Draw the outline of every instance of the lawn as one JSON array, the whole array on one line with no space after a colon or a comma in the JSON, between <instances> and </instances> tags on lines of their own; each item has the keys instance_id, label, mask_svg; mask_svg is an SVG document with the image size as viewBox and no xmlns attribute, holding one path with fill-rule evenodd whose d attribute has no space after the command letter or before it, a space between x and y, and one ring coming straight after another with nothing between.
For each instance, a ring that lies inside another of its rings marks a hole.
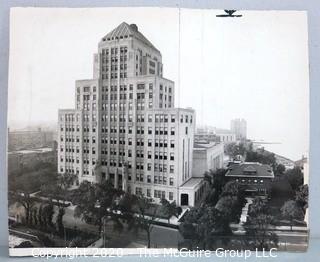
<instances>
[{"instance_id":1,"label":"lawn","mask_svg":"<svg viewBox=\"0 0 320 262\"><path fill-rule=\"evenodd\" d=\"M39 191L42 185L55 183L56 179L56 169L49 164L46 165L44 164L33 170L22 170L18 172L13 173L9 172L9 176L8 180L9 184L9 191L21 191L31 193Z\"/></svg>"}]
</instances>

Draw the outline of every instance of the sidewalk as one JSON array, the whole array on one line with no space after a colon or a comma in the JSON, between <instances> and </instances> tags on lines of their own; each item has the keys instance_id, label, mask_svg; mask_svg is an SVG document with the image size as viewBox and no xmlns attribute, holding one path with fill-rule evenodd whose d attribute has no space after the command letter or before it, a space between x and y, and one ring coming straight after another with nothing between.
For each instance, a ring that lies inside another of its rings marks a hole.
<instances>
[{"instance_id":1,"label":"sidewalk","mask_svg":"<svg viewBox=\"0 0 320 262\"><path fill-rule=\"evenodd\" d=\"M308 227L300 226L293 226L291 231L291 227L289 226L272 226L272 224L269 228L275 231L288 231L292 232L295 231L303 232L307 232L309 231ZM238 224L231 223L230 226L233 229L241 229L239 228L243 227Z\"/></svg>"}]
</instances>

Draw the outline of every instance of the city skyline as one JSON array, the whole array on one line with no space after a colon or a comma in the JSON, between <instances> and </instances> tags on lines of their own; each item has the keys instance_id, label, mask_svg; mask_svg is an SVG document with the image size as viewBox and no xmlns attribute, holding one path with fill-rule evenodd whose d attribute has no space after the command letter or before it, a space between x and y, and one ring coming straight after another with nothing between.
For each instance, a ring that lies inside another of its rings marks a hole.
<instances>
[{"instance_id":1,"label":"city skyline","mask_svg":"<svg viewBox=\"0 0 320 262\"><path fill-rule=\"evenodd\" d=\"M96 10L90 10L84 19L80 21L81 10L74 10L70 13L63 9L45 10L41 14L33 9L27 11L20 8L13 11L12 16L19 15L12 25L11 38L11 49L10 66L9 111L8 120L9 124L23 123L27 124L43 121L53 122L57 119L56 108L73 108L73 100L66 98L74 95L74 83L76 79L91 78L92 64L92 53L96 50L94 45L101 36L123 21L130 11L130 23L136 23L158 49L163 50L164 75L176 83L176 104L180 107L193 107L197 113L196 125L206 124L229 129L230 120L237 117L247 119L249 138L281 142L282 146L277 152L296 160L308 150L308 73L306 17L302 12L284 12L280 15L273 12L242 12L243 18L229 20L214 17L220 11L182 10L175 9L149 8L147 16L151 19L146 23L145 17L141 17L144 8L133 9L119 8ZM67 17L68 27L58 23L52 18L58 16L62 18ZM63 45L58 41L57 32L64 37ZM191 62L199 66L190 71L188 67ZM38 54L29 55L36 47ZM23 27L27 34L18 34ZM275 23L280 24L277 28L270 26ZM66 96L57 98L62 91ZM13 79L15 73L22 77ZM49 87L43 90L43 82ZM165 34L159 34L160 27ZM62 74L67 70L68 76ZM33 14L33 18L26 21ZM290 132L293 128L296 132Z\"/></svg>"}]
</instances>

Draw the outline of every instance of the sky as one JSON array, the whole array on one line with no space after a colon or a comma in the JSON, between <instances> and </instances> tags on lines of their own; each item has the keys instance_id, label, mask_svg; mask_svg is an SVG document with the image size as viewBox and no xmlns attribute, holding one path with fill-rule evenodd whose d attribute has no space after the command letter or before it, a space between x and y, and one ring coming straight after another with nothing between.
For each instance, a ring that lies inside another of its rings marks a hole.
<instances>
[{"instance_id":1,"label":"sky","mask_svg":"<svg viewBox=\"0 0 320 262\"><path fill-rule=\"evenodd\" d=\"M92 78L93 57L100 39L123 21L137 24L141 32L161 51L164 67L164 77L174 81L176 88L176 107L193 107L196 111L196 121L198 125L209 125L228 129L232 118L243 118L247 120L249 138L282 143L271 147L275 152L296 160L309 150L309 86L307 17L305 12L289 11L241 11L242 18L219 18L215 15L224 11L168 8L94 8L88 9L56 8L16 8L11 10L10 25L9 95L8 121L9 127L22 127L28 125L43 123L57 123L58 108L74 108L75 80Z\"/></svg>"}]
</instances>

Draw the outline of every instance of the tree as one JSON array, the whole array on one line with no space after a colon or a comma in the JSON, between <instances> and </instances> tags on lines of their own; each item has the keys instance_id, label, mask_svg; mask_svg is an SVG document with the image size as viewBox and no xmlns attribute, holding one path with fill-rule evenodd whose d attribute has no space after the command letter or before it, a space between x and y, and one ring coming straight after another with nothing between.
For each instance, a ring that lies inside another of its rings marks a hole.
<instances>
[{"instance_id":1,"label":"tree","mask_svg":"<svg viewBox=\"0 0 320 262\"><path fill-rule=\"evenodd\" d=\"M45 205L44 205L42 209L42 218L45 226L49 229L54 229L53 219L54 211L54 207L52 203L50 203Z\"/></svg>"},{"instance_id":2,"label":"tree","mask_svg":"<svg viewBox=\"0 0 320 262\"><path fill-rule=\"evenodd\" d=\"M304 211L305 212L308 207L308 202L309 194L308 185L306 184L301 186L300 186L297 192L296 193L295 199L297 203Z\"/></svg>"},{"instance_id":3,"label":"tree","mask_svg":"<svg viewBox=\"0 0 320 262\"><path fill-rule=\"evenodd\" d=\"M154 223L157 218L158 212L158 207L152 205L151 200L147 198L142 195L138 196L137 197L137 214L135 218L134 228L135 230L140 229L144 230L147 234L147 247L150 248L151 246L151 233L154 227ZM153 210L152 214L148 213L147 215L147 212L151 210L152 208Z\"/></svg>"},{"instance_id":4,"label":"tree","mask_svg":"<svg viewBox=\"0 0 320 262\"><path fill-rule=\"evenodd\" d=\"M133 208L136 204L137 200L137 197L134 195L127 193L125 193L125 194L121 196L117 206L117 210L118 210L121 212L122 216L122 218L126 220L128 224L131 222L134 217L133 215L134 211Z\"/></svg>"},{"instance_id":5,"label":"tree","mask_svg":"<svg viewBox=\"0 0 320 262\"><path fill-rule=\"evenodd\" d=\"M246 162L258 162L263 164L267 164L273 167L274 170L277 166L275 154L264 150L263 148L262 150L256 151L248 151L246 154Z\"/></svg>"},{"instance_id":6,"label":"tree","mask_svg":"<svg viewBox=\"0 0 320 262\"><path fill-rule=\"evenodd\" d=\"M82 182L79 187L75 192L73 198L73 202L77 205L75 211L75 216L80 217L87 223L91 223L98 226L98 229L101 234L102 226L105 222L107 218L116 220L117 218L114 212L117 204L116 201L123 193L121 190L115 189L113 185L107 180L100 183L92 184L87 181Z\"/></svg>"},{"instance_id":7,"label":"tree","mask_svg":"<svg viewBox=\"0 0 320 262\"><path fill-rule=\"evenodd\" d=\"M37 226L38 224L38 219L37 214L38 210L37 207L34 207L31 212L32 216L33 225Z\"/></svg>"},{"instance_id":8,"label":"tree","mask_svg":"<svg viewBox=\"0 0 320 262\"><path fill-rule=\"evenodd\" d=\"M234 221L239 219L241 214L242 208L245 202L244 194L243 189L242 189L237 181L228 181L230 182L226 183L222 190L222 193L220 194L220 198L215 207L219 209L221 212L224 208L224 212L228 213L229 212L230 217L229 219Z\"/></svg>"},{"instance_id":9,"label":"tree","mask_svg":"<svg viewBox=\"0 0 320 262\"><path fill-rule=\"evenodd\" d=\"M35 204L36 203L34 198L31 197L29 193L25 192L16 192L11 194L10 194L13 198L18 204L23 206L25 210L25 220L27 224L31 223L32 221L32 210Z\"/></svg>"},{"instance_id":10,"label":"tree","mask_svg":"<svg viewBox=\"0 0 320 262\"><path fill-rule=\"evenodd\" d=\"M244 225L246 232L247 239L245 240L249 246L252 245L252 248L258 248L258 250L263 250L263 248L268 249L272 247L277 247L278 243L278 238L276 234L270 229L270 225L274 222L274 217L268 214L267 206L264 199L260 197L255 197L252 203L249 207L247 221Z\"/></svg>"},{"instance_id":11,"label":"tree","mask_svg":"<svg viewBox=\"0 0 320 262\"><path fill-rule=\"evenodd\" d=\"M204 179L208 182L210 186L218 190L219 191L221 191L222 188L225 183L225 175L227 170L223 168L221 168L214 171L212 170L206 171L204 175Z\"/></svg>"},{"instance_id":12,"label":"tree","mask_svg":"<svg viewBox=\"0 0 320 262\"><path fill-rule=\"evenodd\" d=\"M44 223L42 215L43 204L41 204L38 209L37 216L38 225L39 225L41 229L44 225Z\"/></svg>"},{"instance_id":13,"label":"tree","mask_svg":"<svg viewBox=\"0 0 320 262\"><path fill-rule=\"evenodd\" d=\"M290 223L291 231L292 231L293 222L295 219L298 220L303 220L304 218L304 213L303 209L299 206L297 202L293 200L290 200L285 202L281 209L281 212L283 217L289 219Z\"/></svg>"},{"instance_id":14,"label":"tree","mask_svg":"<svg viewBox=\"0 0 320 262\"><path fill-rule=\"evenodd\" d=\"M276 172L274 172L278 175L282 175L286 170L286 167L282 164L278 164L276 167Z\"/></svg>"},{"instance_id":15,"label":"tree","mask_svg":"<svg viewBox=\"0 0 320 262\"><path fill-rule=\"evenodd\" d=\"M285 172L285 175L287 178L294 191L297 191L299 187L303 185L303 175L302 171L300 167L295 167L292 169L290 169Z\"/></svg>"},{"instance_id":16,"label":"tree","mask_svg":"<svg viewBox=\"0 0 320 262\"><path fill-rule=\"evenodd\" d=\"M193 249L193 247L200 247L203 249L213 249L216 242L222 239L225 243L225 241L232 233L229 225L230 221L226 212L221 212L217 209L213 207L209 206L201 206L203 207L195 208L191 209L185 216L184 221L180 224L179 229L180 232L185 239L189 241L190 244L189 249Z\"/></svg>"},{"instance_id":17,"label":"tree","mask_svg":"<svg viewBox=\"0 0 320 262\"><path fill-rule=\"evenodd\" d=\"M64 233L63 217L65 213L65 206L64 208L65 201L65 197L69 189L72 185L76 179L78 177L74 174L70 173L64 173L58 175L56 190L56 194L52 195L59 201L62 200L62 206L59 206L58 214L56 222L57 226L58 233L62 236Z\"/></svg>"},{"instance_id":18,"label":"tree","mask_svg":"<svg viewBox=\"0 0 320 262\"><path fill-rule=\"evenodd\" d=\"M60 236L61 236L65 233L64 232L63 217L65 213L65 209L60 207L58 211L57 219L56 220L57 230Z\"/></svg>"},{"instance_id":19,"label":"tree","mask_svg":"<svg viewBox=\"0 0 320 262\"><path fill-rule=\"evenodd\" d=\"M179 231L184 238L185 239L189 241L190 241L189 249L193 249L193 246L205 246L209 244L210 243L206 243L209 239L202 234L204 234L210 230L202 230L210 225L206 224L203 223L207 221L205 219L201 219L206 213L206 207L202 206L198 208L193 208L189 211L188 211L184 217L184 221L180 224L179 229ZM211 208L213 207L208 207Z\"/></svg>"},{"instance_id":20,"label":"tree","mask_svg":"<svg viewBox=\"0 0 320 262\"><path fill-rule=\"evenodd\" d=\"M177 206L175 201L174 201L170 203L169 201L164 198L161 200L162 207L164 211L168 217L168 224L170 224L170 218L173 216L175 216L177 219L179 216L182 212L182 208L179 206Z\"/></svg>"},{"instance_id":21,"label":"tree","mask_svg":"<svg viewBox=\"0 0 320 262\"><path fill-rule=\"evenodd\" d=\"M273 216L261 212L256 214L253 216L248 216L248 219L244 226L246 233L247 239L244 241L248 242L246 246L252 246L252 248L257 248L258 250L269 249L272 247L277 247L278 243L278 237L274 232L270 230L270 224L273 222L274 218Z\"/></svg>"},{"instance_id":22,"label":"tree","mask_svg":"<svg viewBox=\"0 0 320 262\"><path fill-rule=\"evenodd\" d=\"M226 154L230 156L233 160L234 159L239 155L243 156L245 155L247 150L246 149L245 145L242 143L236 144L238 143L230 143L226 145L225 150Z\"/></svg>"},{"instance_id":23,"label":"tree","mask_svg":"<svg viewBox=\"0 0 320 262\"><path fill-rule=\"evenodd\" d=\"M58 233L62 236L64 233L63 217L65 213L65 209L64 205L66 200L66 196L70 187L71 187L75 180L77 176L75 174L69 173L64 173L62 174L57 174L57 176L56 183L41 186L41 191L51 198L55 199L59 202L58 203L62 202L63 203L59 207L58 213L56 221L56 225Z\"/></svg>"},{"instance_id":24,"label":"tree","mask_svg":"<svg viewBox=\"0 0 320 262\"><path fill-rule=\"evenodd\" d=\"M262 213L266 213L267 209L266 203L265 202L262 197L255 197L253 200L252 204L249 207L249 211L248 215L252 217L256 216Z\"/></svg>"}]
</instances>

